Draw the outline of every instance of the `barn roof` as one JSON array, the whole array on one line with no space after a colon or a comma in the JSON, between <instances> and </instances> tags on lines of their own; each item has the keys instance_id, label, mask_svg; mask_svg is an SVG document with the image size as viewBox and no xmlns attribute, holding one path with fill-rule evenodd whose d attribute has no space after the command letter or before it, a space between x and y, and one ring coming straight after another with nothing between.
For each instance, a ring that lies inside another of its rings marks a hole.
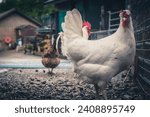
<instances>
[{"instance_id":1,"label":"barn roof","mask_svg":"<svg viewBox=\"0 0 150 117\"><path fill-rule=\"evenodd\" d=\"M33 29L37 28L31 25L21 25L15 28L17 30L21 30L27 28L35 28Z\"/></svg>"},{"instance_id":2,"label":"barn roof","mask_svg":"<svg viewBox=\"0 0 150 117\"><path fill-rule=\"evenodd\" d=\"M47 4L54 4L61 3L69 0L48 0L44 3Z\"/></svg>"},{"instance_id":3,"label":"barn roof","mask_svg":"<svg viewBox=\"0 0 150 117\"><path fill-rule=\"evenodd\" d=\"M38 26L41 26L41 23L40 23L34 19L31 18L27 16L19 11L18 11L14 8L12 9L11 9L2 13L0 13L0 20L4 19L10 15L14 13L16 13L28 20Z\"/></svg>"}]
</instances>

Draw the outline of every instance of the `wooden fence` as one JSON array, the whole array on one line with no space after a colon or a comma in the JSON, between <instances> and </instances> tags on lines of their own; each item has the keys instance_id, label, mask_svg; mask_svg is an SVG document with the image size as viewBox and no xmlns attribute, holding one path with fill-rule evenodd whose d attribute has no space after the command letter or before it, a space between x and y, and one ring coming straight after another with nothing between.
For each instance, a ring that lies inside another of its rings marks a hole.
<instances>
[{"instance_id":1,"label":"wooden fence","mask_svg":"<svg viewBox=\"0 0 150 117\"><path fill-rule=\"evenodd\" d=\"M108 12L108 17L109 15L108 19L109 17L108 22L108 30L103 30L99 31L91 32L90 38L91 40L100 39L112 34L113 33L116 31L119 26L119 20L120 22L119 13L120 11L113 12L109 11Z\"/></svg>"}]
</instances>

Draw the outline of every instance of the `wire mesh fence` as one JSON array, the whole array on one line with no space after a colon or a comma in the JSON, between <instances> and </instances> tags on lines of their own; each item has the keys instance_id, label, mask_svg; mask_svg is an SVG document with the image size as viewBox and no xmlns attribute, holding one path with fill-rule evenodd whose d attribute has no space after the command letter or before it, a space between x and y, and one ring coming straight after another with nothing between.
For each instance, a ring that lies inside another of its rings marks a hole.
<instances>
[{"instance_id":1,"label":"wire mesh fence","mask_svg":"<svg viewBox=\"0 0 150 117\"><path fill-rule=\"evenodd\" d=\"M150 97L150 13L150 9L149 4L150 6L150 1L148 0L141 0L133 1L135 0L130 0L130 2L132 10L133 21L135 30L136 46L136 57L135 74L135 80L136 80L138 85L147 96Z\"/></svg>"},{"instance_id":2,"label":"wire mesh fence","mask_svg":"<svg viewBox=\"0 0 150 117\"><path fill-rule=\"evenodd\" d=\"M150 18L144 21L139 25L138 25L137 29L139 29L135 31L135 36L137 41L136 42L137 62L135 76L136 76L135 78L139 86L146 95L150 96L150 32L149 34L150 30Z\"/></svg>"}]
</instances>

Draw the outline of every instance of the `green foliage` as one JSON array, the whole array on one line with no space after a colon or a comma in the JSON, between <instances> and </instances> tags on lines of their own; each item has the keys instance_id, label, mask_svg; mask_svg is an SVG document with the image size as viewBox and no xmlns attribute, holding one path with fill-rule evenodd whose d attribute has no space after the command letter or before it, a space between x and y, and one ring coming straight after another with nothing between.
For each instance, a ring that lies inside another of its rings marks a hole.
<instances>
[{"instance_id":1,"label":"green foliage","mask_svg":"<svg viewBox=\"0 0 150 117\"><path fill-rule=\"evenodd\" d=\"M54 6L50 5L44 5L44 1L47 1L45 0L3 0L2 4L1 2L0 5L0 12L3 12L12 8L16 8L20 11L27 15L40 21L41 21L41 17L50 13L57 11L57 10Z\"/></svg>"}]
</instances>

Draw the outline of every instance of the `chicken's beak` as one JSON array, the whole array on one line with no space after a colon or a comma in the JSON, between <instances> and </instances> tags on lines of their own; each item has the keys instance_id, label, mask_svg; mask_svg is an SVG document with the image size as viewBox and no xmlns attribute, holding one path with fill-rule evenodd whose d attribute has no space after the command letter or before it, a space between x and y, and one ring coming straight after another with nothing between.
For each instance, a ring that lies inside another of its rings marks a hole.
<instances>
[{"instance_id":1,"label":"chicken's beak","mask_svg":"<svg viewBox=\"0 0 150 117\"><path fill-rule=\"evenodd\" d=\"M128 19L125 17L123 17L122 20L125 21Z\"/></svg>"}]
</instances>

